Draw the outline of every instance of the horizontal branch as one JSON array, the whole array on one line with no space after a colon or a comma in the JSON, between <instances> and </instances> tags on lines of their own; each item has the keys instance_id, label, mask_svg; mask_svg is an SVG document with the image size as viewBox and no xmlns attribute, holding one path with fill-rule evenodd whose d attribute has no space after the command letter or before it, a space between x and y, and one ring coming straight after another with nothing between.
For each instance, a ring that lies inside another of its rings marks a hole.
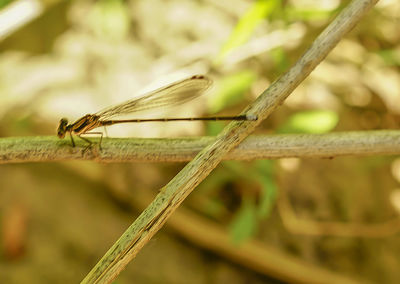
<instances>
[{"instance_id":1,"label":"horizontal branch","mask_svg":"<svg viewBox=\"0 0 400 284\"><path fill-rule=\"evenodd\" d=\"M200 150L213 141L216 137L176 138L149 139L145 138L104 138L101 145L101 151L96 144L86 151L87 144L83 141L77 141L77 147L73 148L68 140L61 140L56 137L46 136L42 137L13 137L0 139L0 163L42 162L70 160L90 160L107 163L120 162L182 162L192 160ZM272 159L292 157L323 158L347 155L377 155L400 154L400 130L380 130L373 131L337 132L325 134L294 134L260 135L250 136L235 149L224 157L225 160L239 160Z\"/></svg>"}]
</instances>

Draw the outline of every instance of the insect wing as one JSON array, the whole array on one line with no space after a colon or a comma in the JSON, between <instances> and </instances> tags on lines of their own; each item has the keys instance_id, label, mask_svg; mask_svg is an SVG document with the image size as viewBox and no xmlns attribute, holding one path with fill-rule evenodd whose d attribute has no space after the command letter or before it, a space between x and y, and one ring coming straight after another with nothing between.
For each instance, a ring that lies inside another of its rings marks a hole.
<instances>
[{"instance_id":1,"label":"insect wing","mask_svg":"<svg viewBox=\"0 0 400 284\"><path fill-rule=\"evenodd\" d=\"M212 84L212 80L202 75L197 75L171 84L148 93L141 97L127 101L118 105L108 108L96 113L96 115L100 116L100 120L105 120L118 115L123 115L156 108L168 106L175 106L189 101L203 94Z\"/></svg>"}]
</instances>

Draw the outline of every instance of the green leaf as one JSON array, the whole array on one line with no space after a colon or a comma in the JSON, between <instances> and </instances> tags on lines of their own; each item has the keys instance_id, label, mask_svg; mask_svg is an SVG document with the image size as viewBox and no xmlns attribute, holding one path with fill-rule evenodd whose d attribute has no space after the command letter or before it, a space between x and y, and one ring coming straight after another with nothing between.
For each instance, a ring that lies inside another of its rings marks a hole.
<instances>
[{"instance_id":1,"label":"green leaf","mask_svg":"<svg viewBox=\"0 0 400 284\"><path fill-rule=\"evenodd\" d=\"M244 71L234 74L223 79L217 87L215 95L210 98L208 102L209 112L213 113L217 112L227 107L232 106L243 100L244 94L249 89L256 78L255 72L250 71Z\"/></svg>"},{"instance_id":2,"label":"green leaf","mask_svg":"<svg viewBox=\"0 0 400 284\"><path fill-rule=\"evenodd\" d=\"M248 198L245 198L240 209L236 214L231 224L230 229L230 234L233 244L238 245L242 243L246 240L255 235L257 222L256 209L252 200Z\"/></svg>"},{"instance_id":3,"label":"green leaf","mask_svg":"<svg viewBox=\"0 0 400 284\"><path fill-rule=\"evenodd\" d=\"M258 160L256 161L255 162L255 167L257 172L262 174L264 176L270 176L273 174L275 170L274 165L275 167L275 161L269 160Z\"/></svg>"},{"instance_id":4,"label":"green leaf","mask_svg":"<svg viewBox=\"0 0 400 284\"><path fill-rule=\"evenodd\" d=\"M223 61L227 54L237 47L245 43L249 38L252 34L254 30L264 18L268 17L281 2L281 0L260 0L255 2L249 10L245 13L236 26L230 37L225 44L221 50L220 54L217 58L217 64Z\"/></svg>"},{"instance_id":5,"label":"green leaf","mask_svg":"<svg viewBox=\"0 0 400 284\"><path fill-rule=\"evenodd\" d=\"M259 217L264 218L268 217L274 204L275 204L277 192L277 186L273 175L275 171L275 161L267 160L258 160L255 164L254 170L256 174L257 181L261 184L262 190L261 195L260 202L257 208L257 212Z\"/></svg>"},{"instance_id":6,"label":"green leaf","mask_svg":"<svg viewBox=\"0 0 400 284\"><path fill-rule=\"evenodd\" d=\"M287 70L290 65L290 62L287 55L286 51L282 48L276 48L272 50L271 49L270 55L271 57L274 61L276 66L278 67L276 71L280 73L282 73L286 70Z\"/></svg>"},{"instance_id":7,"label":"green leaf","mask_svg":"<svg viewBox=\"0 0 400 284\"><path fill-rule=\"evenodd\" d=\"M284 133L312 133L316 134L330 132L337 125L339 118L336 112L328 110L313 110L311 111L307 111L299 112L291 116L285 124L280 128L279 132Z\"/></svg>"},{"instance_id":8,"label":"green leaf","mask_svg":"<svg viewBox=\"0 0 400 284\"><path fill-rule=\"evenodd\" d=\"M262 186L262 191L260 203L257 209L258 215L259 217L264 218L268 217L274 204L275 204L277 192L277 187L275 181L269 177L264 177L261 182Z\"/></svg>"}]
</instances>

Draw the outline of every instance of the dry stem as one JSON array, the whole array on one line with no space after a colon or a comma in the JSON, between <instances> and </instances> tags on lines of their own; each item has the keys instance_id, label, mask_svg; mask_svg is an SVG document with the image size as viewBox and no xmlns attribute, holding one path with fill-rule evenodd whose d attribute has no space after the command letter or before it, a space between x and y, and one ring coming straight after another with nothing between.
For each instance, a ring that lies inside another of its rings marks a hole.
<instances>
[{"instance_id":1,"label":"dry stem","mask_svg":"<svg viewBox=\"0 0 400 284\"><path fill-rule=\"evenodd\" d=\"M72 160L89 160L106 163L123 162L184 162L192 160L204 147L214 141L215 137L178 138L168 139L143 139L137 138L103 139L101 152L95 145L91 151L83 152L86 146L82 143L73 149L67 140L62 141L55 137L12 137L0 139L0 164L28 162L42 162ZM304 158L328 158L347 155L363 156L368 155L377 155L400 154L400 130L380 130L376 131L339 132L324 134L290 134L250 136L236 148L223 157L224 160L241 160L272 159L293 157Z\"/></svg>"}]
</instances>

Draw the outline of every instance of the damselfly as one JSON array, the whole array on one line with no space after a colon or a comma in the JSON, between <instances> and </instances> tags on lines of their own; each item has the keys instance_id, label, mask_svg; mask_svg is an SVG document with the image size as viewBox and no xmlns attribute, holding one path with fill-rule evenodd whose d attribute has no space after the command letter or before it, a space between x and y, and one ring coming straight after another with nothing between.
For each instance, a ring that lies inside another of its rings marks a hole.
<instances>
[{"instance_id":1,"label":"damselfly","mask_svg":"<svg viewBox=\"0 0 400 284\"><path fill-rule=\"evenodd\" d=\"M208 117L172 118L133 119L114 120L113 117L166 106L173 106L181 104L191 100L197 97L203 93L212 85L212 81L204 75L196 75L191 77L171 84L156 90L148 93L141 97L130 100L115 106L110 107L93 114L88 114L69 125L67 118L62 118L59 123L57 134L59 138L64 138L68 131L71 139L72 146L75 147L75 143L71 133L76 135L87 142L90 146L93 142L81 136L85 134L97 134L101 135L99 144L101 148L103 132L88 132L94 129L103 126L108 126L121 123L158 122L179 121L207 121L230 120L253 121L257 120L257 116L253 115L226 116Z\"/></svg>"}]
</instances>

